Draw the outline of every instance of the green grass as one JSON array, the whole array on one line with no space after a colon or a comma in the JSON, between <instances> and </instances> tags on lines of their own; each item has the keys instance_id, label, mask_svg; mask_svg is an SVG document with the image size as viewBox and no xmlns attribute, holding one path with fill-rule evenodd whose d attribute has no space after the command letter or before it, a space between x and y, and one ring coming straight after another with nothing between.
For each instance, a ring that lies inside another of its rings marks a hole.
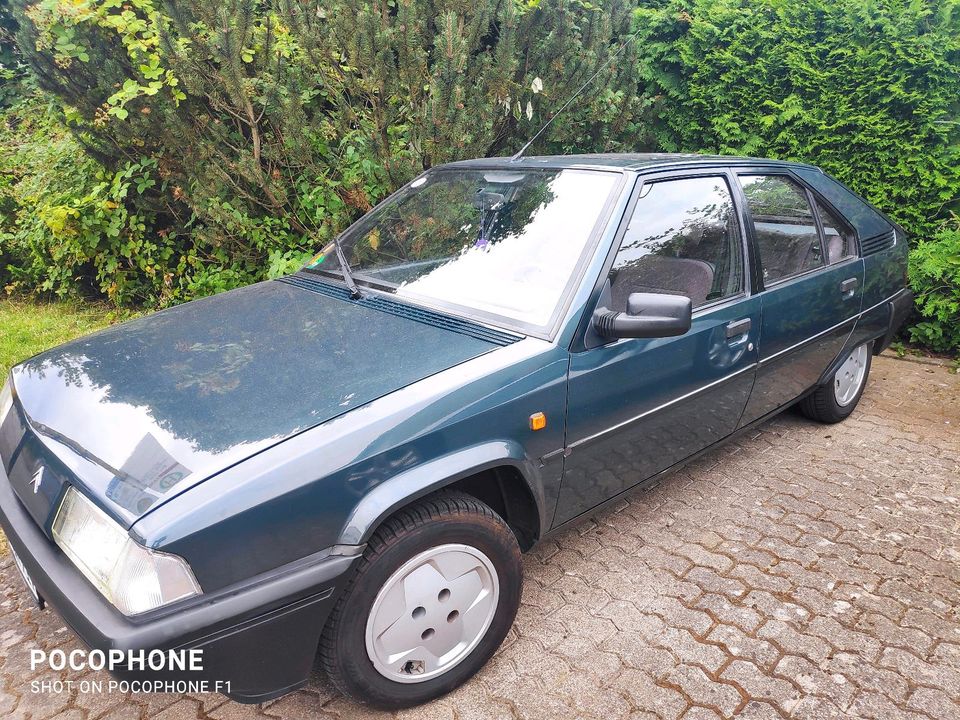
<instances>
[{"instance_id":1,"label":"green grass","mask_svg":"<svg viewBox=\"0 0 960 720\"><path fill-rule=\"evenodd\" d=\"M65 301L44 303L5 299L0 301L0 371L4 380L10 367L44 350L108 325L116 319L116 313L108 306Z\"/></svg>"}]
</instances>

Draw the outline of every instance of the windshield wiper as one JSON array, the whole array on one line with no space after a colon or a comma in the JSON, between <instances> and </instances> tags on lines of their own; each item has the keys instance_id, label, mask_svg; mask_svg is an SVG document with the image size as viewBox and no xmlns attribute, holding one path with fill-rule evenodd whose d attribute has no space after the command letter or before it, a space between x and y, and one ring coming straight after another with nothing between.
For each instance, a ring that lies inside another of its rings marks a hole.
<instances>
[{"instance_id":1,"label":"windshield wiper","mask_svg":"<svg viewBox=\"0 0 960 720\"><path fill-rule=\"evenodd\" d=\"M350 295L351 299L358 300L363 297L356 283L353 278L350 267L346 259L340 243L339 236L334 241L335 250L339 261L344 281L350 291Z\"/></svg>"}]
</instances>

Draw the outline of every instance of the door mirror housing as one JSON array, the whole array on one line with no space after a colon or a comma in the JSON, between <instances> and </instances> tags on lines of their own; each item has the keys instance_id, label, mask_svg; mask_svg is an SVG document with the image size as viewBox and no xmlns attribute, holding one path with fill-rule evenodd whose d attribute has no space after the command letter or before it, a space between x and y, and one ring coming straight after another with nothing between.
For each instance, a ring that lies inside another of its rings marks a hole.
<instances>
[{"instance_id":1,"label":"door mirror housing","mask_svg":"<svg viewBox=\"0 0 960 720\"><path fill-rule=\"evenodd\" d=\"M690 329L692 321L692 300L688 297L679 295L646 293L631 293L628 298L626 312L612 311L606 308L599 308L593 316L593 327L599 335L608 338L650 338L667 337L683 335Z\"/></svg>"}]
</instances>

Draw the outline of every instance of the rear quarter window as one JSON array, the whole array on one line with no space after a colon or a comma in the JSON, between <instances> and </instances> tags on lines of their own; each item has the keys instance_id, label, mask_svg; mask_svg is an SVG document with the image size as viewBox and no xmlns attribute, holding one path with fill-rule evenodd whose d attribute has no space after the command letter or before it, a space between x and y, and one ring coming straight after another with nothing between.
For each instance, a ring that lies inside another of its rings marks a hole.
<instances>
[{"instance_id":1,"label":"rear quarter window","mask_svg":"<svg viewBox=\"0 0 960 720\"><path fill-rule=\"evenodd\" d=\"M811 168L793 168L793 171L836 208L853 224L862 240L889 232L892 228L891 224L878 212L839 182L817 169Z\"/></svg>"}]
</instances>

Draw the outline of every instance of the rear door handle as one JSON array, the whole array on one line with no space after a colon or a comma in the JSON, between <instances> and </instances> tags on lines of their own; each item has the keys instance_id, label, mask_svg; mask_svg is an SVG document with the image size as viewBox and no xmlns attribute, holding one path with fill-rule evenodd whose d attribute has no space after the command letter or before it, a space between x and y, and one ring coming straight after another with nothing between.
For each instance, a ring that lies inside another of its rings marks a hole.
<instances>
[{"instance_id":1,"label":"rear door handle","mask_svg":"<svg viewBox=\"0 0 960 720\"><path fill-rule=\"evenodd\" d=\"M747 318L729 323L726 327L726 338L730 339L742 336L747 334L751 328L752 323L750 318Z\"/></svg>"},{"instance_id":2,"label":"rear door handle","mask_svg":"<svg viewBox=\"0 0 960 720\"><path fill-rule=\"evenodd\" d=\"M852 296L859 284L859 279L855 277L853 278L849 278L841 282L840 287L841 293L846 296Z\"/></svg>"}]
</instances>

